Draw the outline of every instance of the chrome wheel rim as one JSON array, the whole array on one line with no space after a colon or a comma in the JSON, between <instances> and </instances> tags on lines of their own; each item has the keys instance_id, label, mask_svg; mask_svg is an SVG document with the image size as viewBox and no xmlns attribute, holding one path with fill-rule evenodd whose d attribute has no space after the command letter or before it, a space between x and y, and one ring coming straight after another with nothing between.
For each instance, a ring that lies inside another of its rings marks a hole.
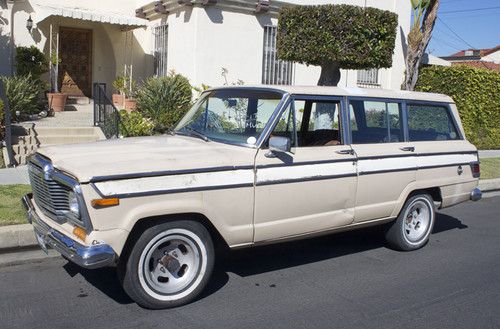
<instances>
[{"instance_id":1,"label":"chrome wheel rim","mask_svg":"<svg viewBox=\"0 0 500 329\"><path fill-rule=\"evenodd\" d=\"M198 236L189 231L179 229L164 232L158 235L150 241L143 251L139 263L139 278L142 286L146 291L150 295L157 299L164 300L169 300L181 298L194 290L201 280L206 267L206 251Z\"/></svg>"},{"instance_id":2,"label":"chrome wheel rim","mask_svg":"<svg viewBox=\"0 0 500 329\"><path fill-rule=\"evenodd\" d=\"M427 234L430 226L432 213L428 203L422 200L415 200L407 209L405 213L404 219L403 232L405 237L409 242L413 243L417 243L421 241Z\"/></svg>"}]
</instances>

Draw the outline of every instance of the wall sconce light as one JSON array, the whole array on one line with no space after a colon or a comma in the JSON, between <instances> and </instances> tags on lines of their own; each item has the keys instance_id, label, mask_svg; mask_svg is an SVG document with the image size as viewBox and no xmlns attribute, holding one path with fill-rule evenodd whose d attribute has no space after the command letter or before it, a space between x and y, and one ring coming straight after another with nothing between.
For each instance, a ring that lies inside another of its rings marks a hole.
<instances>
[{"instance_id":1,"label":"wall sconce light","mask_svg":"<svg viewBox=\"0 0 500 329\"><path fill-rule=\"evenodd\" d=\"M31 15L30 15L26 23L26 27L28 30L30 34L33 27L33 21L31 17Z\"/></svg>"}]
</instances>

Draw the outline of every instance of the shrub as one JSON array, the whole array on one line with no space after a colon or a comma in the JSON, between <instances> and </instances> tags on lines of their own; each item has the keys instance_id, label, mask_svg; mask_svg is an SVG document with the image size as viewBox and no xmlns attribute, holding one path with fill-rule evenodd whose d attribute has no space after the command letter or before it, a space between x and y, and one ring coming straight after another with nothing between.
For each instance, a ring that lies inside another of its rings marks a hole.
<instances>
[{"instance_id":1,"label":"shrub","mask_svg":"<svg viewBox=\"0 0 500 329\"><path fill-rule=\"evenodd\" d=\"M340 69L353 69L386 68L391 67L398 23L398 16L394 13L374 8L346 5L327 5L284 7L279 16L277 43L278 55L280 59L311 65L322 66L322 72L319 85L336 85L340 77Z\"/></svg>"},{"instance_id":2,"label":"shrub","mask_svg":"<svg viewBox=\"0 0 500 329\"><path fill-rule=\"evenodd\" d=\"M500 72L483 69L479 69L463 65L449 67L435 66L429 66L421 69L416 89L420 91L440 93L451 96L454 100L458 108L467 138L479 148L484 149L500 149Z\"/></svg>"},{"instance_id":3,"label":"shrub","mask_svg":"<svg viewBox=\"0 0 500 329\"><path fill-rule=\"evenodd\" d=\"M39 90L37 85L33 83L32 76L29 74L25 76L0 77L4 84L5 94L9 102L12 118L19 119L15 116L17 111L23 114L33 114L38 112L38 94Z\"/></svg>"},{"instance_id":4,"label":"shrub","mask_svg":"<svg viewBox=\"0 0 500 329\"><path fill-rule=\"evenodd\" d=\"M171 128L177 123L190 107L192 98L192 88L187 78L181 75L171 72L168 76L160 77L152 77L146 80L142 86L137 92L137 107L145 117L150 118L154 124L154 130L161 133Z\"/></svg>"},{"instance_id":5,"label":"shrub","mask_svg":"<svg viewBox=\"0 0 500 329\"><path fill-rule=\"evenodd\" d=\"M48 72L48 61L44 54L35 46L29 47L16 47L16 69L17 75L26 75L31 74L33 79L40 79L41 75Z\"/></svg>"},{"instance_id":6,"label":"shrub","mask_svg":"<svg viewBox=\"0 0 500 329\"><path fill-rule=\"evenodd\" d=\"M125 110L120 110L120 116L121 134L125 137L144 136L148 136L153 134L154 123L148 118L144 118L140 112L134 111L129 113Z\"/></svg>"}]
</instances>

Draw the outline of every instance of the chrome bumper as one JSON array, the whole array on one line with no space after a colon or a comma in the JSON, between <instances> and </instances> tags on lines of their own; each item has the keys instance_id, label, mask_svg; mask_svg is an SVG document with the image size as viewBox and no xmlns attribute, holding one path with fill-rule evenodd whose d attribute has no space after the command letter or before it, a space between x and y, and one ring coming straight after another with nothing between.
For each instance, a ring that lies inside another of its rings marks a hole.
<instances>
[{"instance_id":1,"label":"chrome bumper","mask_svg":"<svg viewBox=\"0 0 500 329\"><path fill-rule=\"evenodd\" d=\"M471 192L470 196L470 200L474 201L478 201L481 200L482 196L482 193L480 189L479 188L476 188Z\"/></svg>"},{"instance_id":2,"label":"chrome bumper","mask_svg":"<svg viewBox=\"0 0 500 329\"><path fill-rule=\"evenodd\" d=\"M42 221L39 215L37 214L32 202L32 193L26 195L22 198L22 202L26 210L28 222L33 225L35 233L46 245L51 247L67 258L67 259L84 268L92 269L104 267L116 264L117 256L113 249L108 244L101 244L93 246L85 246L81 244L60 232L52 228Z\"/></svg>"}]
</instances>

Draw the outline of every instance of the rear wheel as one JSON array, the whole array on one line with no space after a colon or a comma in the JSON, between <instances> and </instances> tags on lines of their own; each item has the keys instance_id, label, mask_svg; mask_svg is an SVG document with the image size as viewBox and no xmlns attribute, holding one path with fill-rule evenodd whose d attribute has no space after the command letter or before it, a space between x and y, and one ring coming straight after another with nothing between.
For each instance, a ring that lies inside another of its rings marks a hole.
<instances>
[{"instance_id":1,"label":"rear wheel","mask_svg":"<svg viewBox=\"0 0 500 329\"><path fill-rule=\"evenodd\" d=\"M435 221L435 210L433 200L431 196L427 194L418 194L409 198L405 203L396 221L393 222L386 234L386 239L391 246L396 249L406 251L416 250L422 247L427 243Z\"/></svg>"},{"instance_id":2,"label":"rear wheel","mask_svg":"<svg viewBox=\"0 0 500 329\"><path fill-rule=\"evenodd\" d=\"M144 307L154 309L171 308L189 303L199 295L208 282L213 269L214 261L214 251L213 244L210 234L201 223L189 221L173 221L154 226L144 231L133 247L128 258L119 268L124 290L135 302Z\"/></svg>"}]
</instances>

